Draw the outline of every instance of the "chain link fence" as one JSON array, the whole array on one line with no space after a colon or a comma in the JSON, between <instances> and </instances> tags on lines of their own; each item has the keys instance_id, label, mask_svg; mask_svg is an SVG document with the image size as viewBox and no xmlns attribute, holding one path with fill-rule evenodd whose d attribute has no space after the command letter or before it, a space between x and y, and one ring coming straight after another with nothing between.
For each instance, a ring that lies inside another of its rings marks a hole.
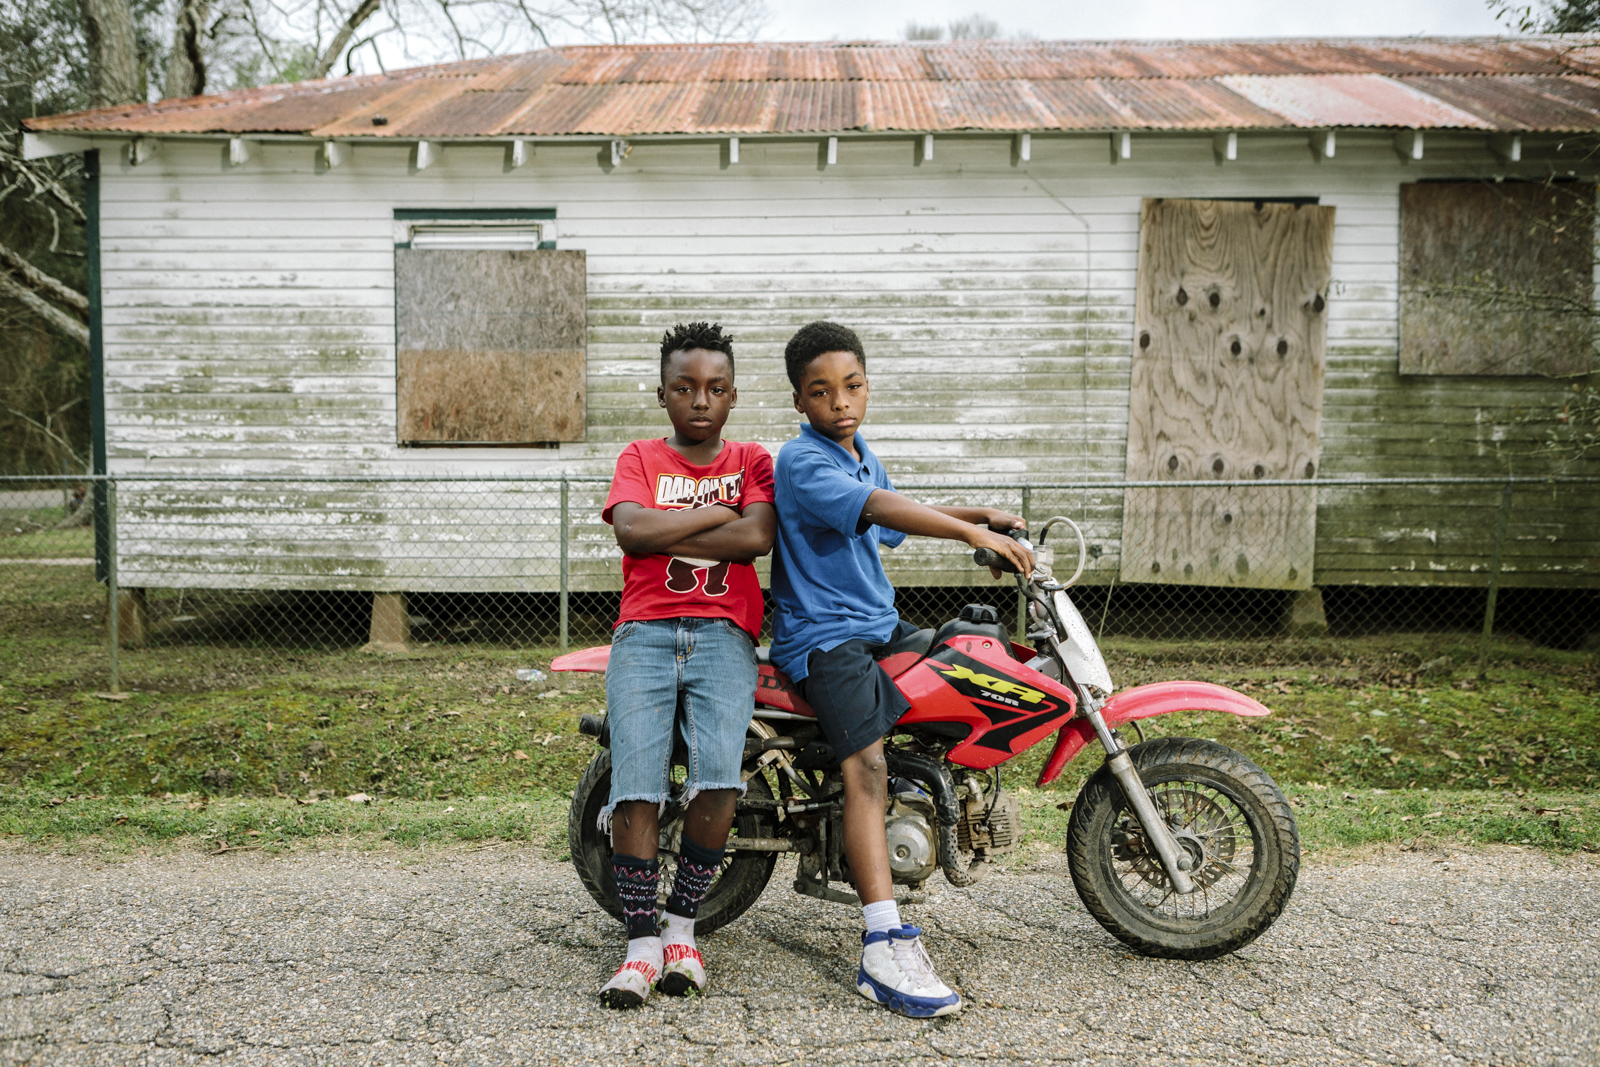
<instances>
[{"instance_id":1,"label":"chain link fence","mask_svg":"<svg viewBox=\"0 0 1600 1067\"><path fill-rule=\"evenodd\" d=\"M204 653L387 651L421 655L521 653L605 642L620 605L620 551L599 514L609 479L577 476L337 477L145 474L0 478L0 637L42 627L98 651L115 689L118 649L167 650L174 665ZM1026 517L1037 532L1054 516L1070 517L1082 531L1084 567L1072 593L1091 626L1105 639L1226 642L1292 636L1347 638L1400 633L1495 634L1562 648L1596 647L1600 629L1600 477L1351 479L1233 482L906 483L901 489L927 504L995 506ZM906 619L935 626L970 602L990 603L1014 629L1019 601L1013 585L994 582L957 543L913 539L884 557ZM1080 545L1070 526L1057 522L1046 537L1058 578L1076 571Z\"/></svg>"}]
</instances>

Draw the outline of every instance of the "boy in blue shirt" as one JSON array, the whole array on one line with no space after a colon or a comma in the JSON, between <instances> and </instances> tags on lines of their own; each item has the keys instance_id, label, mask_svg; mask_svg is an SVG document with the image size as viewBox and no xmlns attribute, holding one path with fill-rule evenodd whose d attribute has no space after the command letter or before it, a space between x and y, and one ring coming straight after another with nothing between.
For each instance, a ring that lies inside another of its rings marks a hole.
<instances>
[{"instance_id":1,"label":"boy in blue shirt","mask_svg":"<svg viewBox=\"0 0 1600 1067\"><path fill-rule=\"evenodd\" d=\"M899 619L877 548L898 546L909 533L945 538L995 550L1026 574L1033 570L1032 553L1002 532L1022 528L1025 520L994 509L922 506L895 492L884 469L858 432L870 393L863 347L853 330L821 320L803 327L788 343L785 354L796 410L807 417L799 436L782 446L774 472L778 535L772 573L773 633L771 656L816 712L818 723L841 764L844 786L844 847L867 925L857 986L861 995L911 1017L934 1017L959 1011L962 1000L935 975L915 927L902 924L893 896L884 819L887 800L887 770L882 741L910 705L873 658L875 650L916 630Z\"/></svg>"}]
</instances>

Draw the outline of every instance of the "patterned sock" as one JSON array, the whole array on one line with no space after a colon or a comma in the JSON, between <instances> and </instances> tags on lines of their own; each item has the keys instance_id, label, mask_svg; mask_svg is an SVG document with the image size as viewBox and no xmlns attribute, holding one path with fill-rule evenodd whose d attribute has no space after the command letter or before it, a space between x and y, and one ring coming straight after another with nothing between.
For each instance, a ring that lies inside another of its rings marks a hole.
<instances>
[{"instance_id":1,"label":"patterned sock","mask_svg":"<svg viewBox=\"0 0 1600 1067\"><path fill-rule=\"evenodd\" d=\"M614 877L630 941L659 936L660 930L658 918L657 890L660 864L658 859L644 859L624 854L613 853L612 860Z\"/></svg>"},{"instance_id":2,"label":"patterned sock","mask_svg":"<svg viewBox=\"0 0 1600 1067\"><path fill-rule=\"evenodd\" d=\"M682 996L692 991L701 992L706 987L704 964L695 942L694 929L698 911L725 855L725 849L711 850L699 845L686 836L681 840L677 871L662 923L663 971L658 988L667 995Z\"/></svg>"},{"instance_id":3,"label":"patterned sock","mask_svg":"<svg viewBox=\"0 0 1600 1067\"><path fill-rule=\"evenodd\" d=\"M692 920L697 917L699 908L704 899L725 855L726 849L708 849L684 835L681 840L676 874L672 891L666 903L666 910L674 915Z\"/></svg>"}]
</instances>

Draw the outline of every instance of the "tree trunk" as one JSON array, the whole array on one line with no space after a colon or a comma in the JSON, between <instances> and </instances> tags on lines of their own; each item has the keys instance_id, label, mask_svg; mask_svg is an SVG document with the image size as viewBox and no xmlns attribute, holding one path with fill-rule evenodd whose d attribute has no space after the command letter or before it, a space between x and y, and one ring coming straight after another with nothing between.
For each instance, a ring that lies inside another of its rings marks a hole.
<instances>
[{"instance_id":1,"label":"tree trunk","mask_svg":"<svg viewBox=\"0 0 1600 1067\"><path fill-rule=\"evenodd\" d=\"M81 10L88 49L89 69L89 103L92 108L136 102L142 98L134 21L128 0L81 0Z\"/></svg>"},{"instance_id":2,"label":"tree trunk","mask_svg":"<svg viewBox=\"0 0 1600 1067\"><path fill-rule=\"evenodd\" d=\"M179 0L172 46L169 58L163 94L165 98L185 98L200 95L205 89L207 74L202 46L210 4L209 0Z\"/></svg>"},{"instance_id":3,"label":"tree trunk","mask_svg":"<svg viewBox=\"0 0 1600 1067\"><path fill-rule=\"evenodd\" d=\"M349 43L355 32L367 19L379 9L380 0L362 0L358 7L354 10L341 27L309 75L310 80L325 78L340 55Z\"/></svg>"}]
</instances>

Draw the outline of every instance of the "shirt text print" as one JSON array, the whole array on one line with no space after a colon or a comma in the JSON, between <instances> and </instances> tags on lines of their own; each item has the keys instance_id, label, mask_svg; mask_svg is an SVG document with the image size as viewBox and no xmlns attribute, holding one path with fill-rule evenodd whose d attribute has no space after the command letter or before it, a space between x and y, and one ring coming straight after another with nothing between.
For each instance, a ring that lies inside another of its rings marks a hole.
<instances>
[{"instance_id":1,"label":"shirt text print","mask_svg":"<svg viewBox=\"0 0 1600 1067\"><path fill-rule=\"evenodd\" d=\"M658 475L655 502L657 508L670 509L698 508L720 503L736 503L742 495L744 474L742 469L736 473L698 479L691 477L667 474Z\"/></svg>"}]
</instances>

